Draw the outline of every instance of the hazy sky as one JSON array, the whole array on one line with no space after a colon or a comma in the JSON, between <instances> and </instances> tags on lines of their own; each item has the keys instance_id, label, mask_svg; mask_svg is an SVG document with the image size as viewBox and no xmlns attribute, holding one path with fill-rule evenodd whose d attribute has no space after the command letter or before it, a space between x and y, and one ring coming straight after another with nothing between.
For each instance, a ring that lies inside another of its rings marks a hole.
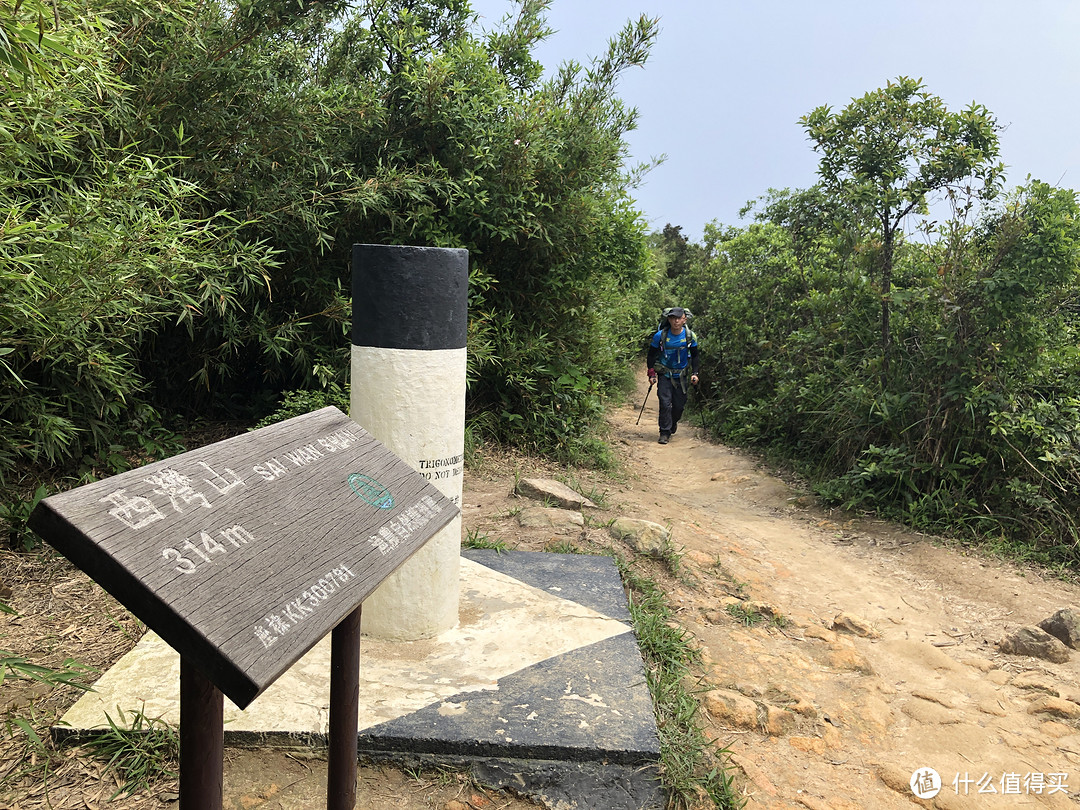
<instances>
[{"instance_id":1,"label":"hazy sky","mask_svg":"<svg viewBox=\"0 0 1080 810\"><path fill-rule=\"evenodd\" d=\"M919 78L955 112L975 101L987 107L1005 129L1000 135L1007 187L1023 184L1028 176L1080 190L1080 3L1075 0L908 0L902 4L856 0L553 0L547 21L557 32L534 52L549 70L568 58L587 63L605 51L609 37L642 13L660 18L660 34L646 66L623 74L618 95L640 110L639 126L628 138L634 163L666 153L666 162L649 174L634 195L653 230L672 222L697 241L707 221L739 226L738 209L770 188L804 188L815 183L817 161L798 119L821 104L837 108L901 75ZM471 0L482 27L490 28L518 5L508 0Z\"/></svg>"}]
</instances>

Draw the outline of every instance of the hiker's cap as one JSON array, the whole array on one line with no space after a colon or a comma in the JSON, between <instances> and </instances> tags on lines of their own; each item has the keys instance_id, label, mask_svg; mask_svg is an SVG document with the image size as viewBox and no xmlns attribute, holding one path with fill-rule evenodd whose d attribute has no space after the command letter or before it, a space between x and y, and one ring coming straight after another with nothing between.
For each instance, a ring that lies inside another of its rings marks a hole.
<instances>
[{"instance_id":1,"label":"hiker's cap","mask_svg":"<svg viewBox=\"0 0 1080 810\"><path fill-rule=\"evenodd\" d=\"M685 309L678 307L673 307L668 310L667 317L671 318L672 317L678 318L685 317L686 313Z\"/></svg>"}]
</instances>

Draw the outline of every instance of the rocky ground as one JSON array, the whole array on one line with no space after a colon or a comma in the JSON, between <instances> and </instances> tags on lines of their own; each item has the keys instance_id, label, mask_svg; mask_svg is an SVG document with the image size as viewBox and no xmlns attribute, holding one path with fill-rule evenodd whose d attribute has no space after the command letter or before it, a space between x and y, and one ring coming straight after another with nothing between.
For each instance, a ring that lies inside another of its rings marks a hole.
<instances>
[{"instance_id":1,"label":"rocky ground","mask_svg":"<svg viewBox=\"0 0 1080 810\"><path fill-rule=\"evenodd\" d=\"M704 439L686 420L668 446L656 444L654 397L636 425L638 399L612 411L612 441L625 466L614 477L566 470L499 453L485 455L466 475L463 513L468 536L524 550L599 551L611 547L632 558L634 539L620 530L619 519L648 520L669 532L667 543L637 559L667 590L677 618L701 652L703 664L690 687L700 696L707 736L727 752L748 808L902 808L917 804L942 808L1073 807L1080 792L1080 667L1073 651L1058 642L1030 651L1058 660L1002 652L1001 640L1079 602L1080 587L883 523L822 511L807 493L764 470L755 459ZM19 616L0 616L0 647L53 666L68 657L104 668L131 644L141 630L133 619L62 559L0 557L0 580ZM77 750L60 753L51 766L47 792L37 775L21 780L10 775L38 762L18 731L0 740L0 774L10 777L0 792L0 808L100 807L116 788L101 766ZM229 750L226 767L226 806L234 809L325 807L325 762L276 752ZM362 769L357 807L459 810L534 806L508 795L482 790L459 775ZM10 679L0 685L0 709L31 715L40 728L75 698L71 689L44 690ZM514 494L522 478L557 478L597 501L595 509L545 511L538 500ZM175 807L175 784L166 780L112 807ZM935 784L930 768L941 781L936 797L918 799L910 784L928 795Z\"/></svg>"},{"instance_id":2,"label":"rocky ground","mask_svg":"<svg viewBox=\"0 0 1080 810\"><path fill-rule=\"evenodd\" d=\"M635 425L632 407L614 414L617 440L626 450L635 477L611 497L613 512L645 516L671 527L675 543L684 549L687 577L670 592L682 624L695 638L706 663L699 685L711 738L730 752L750 808L901 808L913 804L912 774L921 772L920 790L928 786L927 768L936 771L942 784L935 798L919 802L941 808L1071 807L1080 793L1080 668L1073 652L1037 629L1052 660L1002 652L998 642L1079 602L1078 587L886 524L822 512L804 492L763 471L754 460L682 429L666 447L654 443L655 428Z\"/></svg>"}]
</instances>

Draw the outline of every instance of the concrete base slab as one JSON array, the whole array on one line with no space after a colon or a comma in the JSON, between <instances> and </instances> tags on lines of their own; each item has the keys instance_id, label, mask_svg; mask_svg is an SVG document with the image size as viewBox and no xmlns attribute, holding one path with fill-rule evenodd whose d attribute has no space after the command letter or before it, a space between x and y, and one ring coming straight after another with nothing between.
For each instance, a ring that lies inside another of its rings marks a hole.
<instances>
[{"instance_id":1,"label":"concrete base slab","mask_svg":"<svg viewBox=\"0 0 1080 810\"><path fill-rule=\"evenodd\" d=\"M449 761L472 765L489 783L502 784L537 799L568 802L577 793L580 808L662 808L664 799L655 778L659 747L651 700L618 573L610 558L579 555L473 550L462 552L459 626L428 641L386 642L363 638L361 653L359 744L361 755L375 759ZM330 638L325 638L243 712L225 700L225 737L227 745L325 746L328 738ZM109 727L106 712L115 720L134 709L179 724L179 656L154 634L148 634L83 696L54 730L59 736L78 735Z\"/></svg>"}]
</instances>

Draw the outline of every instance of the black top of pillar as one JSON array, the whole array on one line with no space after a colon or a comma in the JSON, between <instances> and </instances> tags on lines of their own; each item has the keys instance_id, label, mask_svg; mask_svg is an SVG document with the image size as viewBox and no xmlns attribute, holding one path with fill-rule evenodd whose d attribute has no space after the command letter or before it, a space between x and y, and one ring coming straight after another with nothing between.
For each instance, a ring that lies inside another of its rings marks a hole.
<instances>
[{"instance_id":1,"label":"black top of pillar","mask_svg":"<svg viewBox=\"0 0 1080 810\"><path fill-rule=\"evenodd\" d=\"M394 349L457 349L466 347L468 291L468 250L462 249L354 244L352 256L352 299L353 317L352 344L358 346Z\"/></svg>"}]
</instances>

